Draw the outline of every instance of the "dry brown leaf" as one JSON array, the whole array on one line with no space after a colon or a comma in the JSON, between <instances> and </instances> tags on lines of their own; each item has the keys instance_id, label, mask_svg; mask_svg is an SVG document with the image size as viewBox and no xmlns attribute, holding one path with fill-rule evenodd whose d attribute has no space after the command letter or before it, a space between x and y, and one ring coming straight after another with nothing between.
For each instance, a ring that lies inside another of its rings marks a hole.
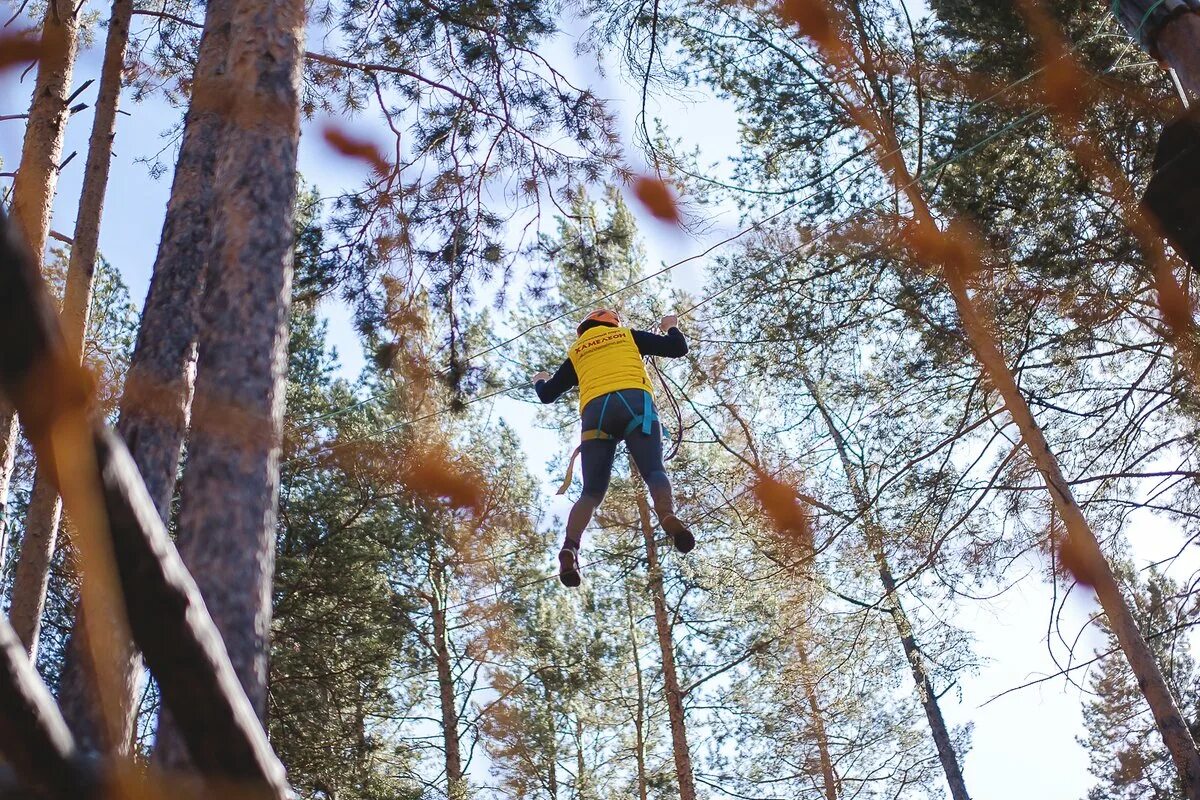
<instances>
[{"instance_id":1,"label":"dry brown leaf","mask_svg":"<svg viewBox=\"0 0 1200 800\"><path fill-rule=\"evenodd\" d=\"M633 183L633 190L636 197L649 212L658 219L678 225L682 222L674 192L659 178L644 175L636 178Z\"/></svg>"},{"instance_id":2,"label":"dry brown leaf","mask_svg":"<svg viewBox=\"0 0 1200 800\"><path fill-rule=\"evenodd\" d=\"M778 532L804 548L804 554L812 553L813 539L811 520L807 511L793 488L765 473L759 472L751 488L752 492Z\"/></svg>"},{"instance_id":3,"label":"dry brown leaf","mask_svg":"<svg viewBox=\"0 0 1200 800\"><path fill-rule=\"evenodd\" d=\"M1154 281L1158 306L1166 323L1176 337L1185 336L1192 328L1192 321L1191 303L1185 292L1176 279L1169 266L1165 262L1156 272Z\"/></svg>"},{"instance_id":4,"label":"dry brown leaf","mask_svg":"<svg viewBox=\"0 0 1200 800\"><path fill-rule=\"evenodd\" d=\"M783 19L796 25L804 35L809 37L823 47L836 43L836 33L828 7L823 0L782 0L778 7L778 13Z\"/></svg>"},{"instance_id":5,"label":"dry brown leaf","mask_svg":"<svg viewBox=\"0 0 1200 800\"><path fill-rule=\"evenodd\" d=\"M16 33L0 34L0 69L26 64L40 59L44 51L44 46L40 38L33 31L22 31Z\"/></svg>"},{"instance_id":6,"label":"dry brown leaf","mask_svg":"<svg viewBox=\"0 0 1200 800\"><path fill-rule=\"evenodd\" d=\"M1062 569L1069 574L1080 584L1087 587L1094 587L1097 583L1094 558L1089 558L1088 548L1069 534L1059 539L1058 552L1058 559Z\"/></svg>"},{"instance_id":7,"label":"dry brown leaf","mask_svg":"<svg viewBox=\"0 0 1200 800\"><path fill-rule=\"evenodd\" d=\"M391 165L383 156L375 145L367 140L354 137L338 127L330 125L325 127L322 133L323 137L328 144L341 154L351 158L365 162L380 176L387 175L391 170Z\"/></svg>"},{"instance_id":8,"label":"dry brown leaf","mask_svg":"<svg viewBox=\"0 0 1200 800\"><path fill-rule=\"evenodd\" d=\"M411 491L433 501L444 501L454 508L471 510L477 515L482 514L484 509L484 495L479 478L471 468L460 460L453 458L445 447L434 445L419 445L398 456L399 479Z\"/></svg>"}]
</instances>

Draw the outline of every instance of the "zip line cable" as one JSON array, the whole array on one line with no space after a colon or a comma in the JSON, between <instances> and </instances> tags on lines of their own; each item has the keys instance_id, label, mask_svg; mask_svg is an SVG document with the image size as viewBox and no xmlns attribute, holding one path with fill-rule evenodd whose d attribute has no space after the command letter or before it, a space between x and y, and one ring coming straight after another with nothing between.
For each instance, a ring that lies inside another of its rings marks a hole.
<instances>
[{"instance_id":1,"label":"zip line cable","mask_svg":"<svg viewBox=\"0 0 1200 800\"><path fill-rule=\"evenodd\" d=\"M766 272L780 259L789 257L800 250L817 244L836 230L836 225L779 256L770 264L720 289L680 312L677 316L684 317L723 294ZM947 158L929 170L936 171L944 169L982 147L1043 113L1048 107L1041 106L986 137L965 150ZM327 446L326 453L350 444L367 441L377 437L456 410L455 406L447 406L413 419L402 421L359 438L333 443ZM527 328L520 334L472 357L478 357L515 341L532 331L548 325L578 310L574 309ZM522 382L463 401L464 404L471 404L496 397L527 386L527 380ZM339 411L313 418L314 421L340 416L388 394L382 392ZM598 302L676 266L685 262L678 263L599 298ZM701 254L693 256L686 260L698 258L736 237L732 237L709 248ZM845 177L853 177L876 165L870 165ZM884 196L867 207L873 207L889 200ZM737 237L753 230L753 226L740 232ZM757 225L767 222L781 211L761 221ZM816 195L814 194L795 202L802 203ZM911 181L909 185L915 184L922 178Z\"/></svg>"},{"instance_id":2,"label":"zip line cable","mask_svg":"<svg viewBox=\"0 0 1200 800\"><path fill-rule=\"evenodd\" d=\"M703 258L723 246L739 239L815 197L820 191L814 191L697 253L675 262L594 299L589 304L570 309L522 329L517 334L466 357L464 364L505 347L532 333L587 308L594 307L608 299L693 261ZM961 151L950 156L928 169L926 173L941 171L1015 129L1043 114L1049 107L1042 104ZM455 405L449 405L412 419L405 420L357 438L329 444L324 450L311 455L323 455L345 446L363 442L458 410ZM1048 68L1053 62L1048 62L997 90L987 97L968 106L968 113L1028 81ZM680 317L686 316L725 293L770 269L772 263L716 291L679 313ZM462 401L462 405L474 404L526 387L526 380L513 385ZM800 244L775 259L787 258L803 248L813 246L832 234L838 228L837 222L808 241ZM383 392L336 411L316 417L313 421L337 417L385 396L390 392ZM878 166L881 158L832 180L832 186L837 186ZM1066 50L1055 61L1074 55L1082 45L1091 41L1099 32L1103 21L1088 39L1082 40ZM1120 61L1131 48L1127 47L1107 69L1088 78L1094 81L1120 68ZM908 142L884 154L884 158L897 154L913 142ZM887 201L889 197L883 197L868 205L868 210ZM912 180L902 188L908 188L923 180L924 176ZM444 376L450 369L445 367L435 375Z\"/></svg>"},{"instance_id":3,"label":"zip line cable","mask_svg":"<svg viewBox=\"0 0 1200 800\"><path fill-rule=\"evenodd\" d=\"M528 326L512 336L465 357L462 363L467 364L518 341L531 333L551 325L582 310L599 306L603 302L688 263L698 260L752 232L814 198L819 192L813 191L697 253L665 266L594 299L587 304L572 308ZM969 105L964 113L967 114L1025 83L1047 69L1055 62L1072 55L1083 45L1093 40L1100 29L1099 25L1092 36L1075 44L1053 61L1042 65L995 91L990 95ZM943 168L957 158L964 157L995 138L1046 110L1046 106L1040 106L1024 118L1008 125L964 151L931 168L931 172ZM322 421L348 413L391 393L386 391L365 398L344 408L303 420L299 424ZM829 179L835 187L878 166L879 161L875 160L838 178L831 174L823 177L817 185ZM897 154L915 142L910 141L884 154L884 159ZM446 367L433 374L442 378L449 373L451 367ZM1116 63L1092 79L1114 72L1117 67ZM684 316L707 300L691 307L678 315ZM866 148L857 158L870 154L870 148ZM514 386L504 391L510 391L520 387ZM869 208L881 202L876 200Z\"/></svg>"}]
</instances>

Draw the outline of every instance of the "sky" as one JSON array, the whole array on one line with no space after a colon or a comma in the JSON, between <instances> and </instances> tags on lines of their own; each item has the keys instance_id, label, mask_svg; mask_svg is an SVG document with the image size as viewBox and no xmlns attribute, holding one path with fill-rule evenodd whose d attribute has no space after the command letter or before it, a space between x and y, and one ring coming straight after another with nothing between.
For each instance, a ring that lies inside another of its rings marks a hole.
<instances>
[{"instance_id":1,"label":"sky","mask_svg":"<svg viewBox=\"0 0 1200 800\"><path fill-rule=\"evenodd\" d=\"M986 702L1003 691L1057 670L1046 643L1052 588L1034 576L992 601L963 603L954 621L974 634L976 652L983 666L942 700L951 724L973 726L972 748L964 760L965 777L975 800L1067 800L1084 796L1090 783L1086 754L1075 739L1082 734L1079 691L1059 678ZM166 149L164 162L173 163L173 142L163 136L177 123L179 112L154 96L134 105L126 91L114 151L114 160L100 243L102 254L119 269L137 303L145 296L170 185L170 174L155 178L139 159ZM701 95L688 100L658 100L650 112L672 122L670 132L701 148L707 162L725 158L737 149L736 111L715 97ZM709 231L704 237L691 237L650 218L631 202L640 222L650 269L701 251L739 226L730 212L708 219ZM365 176L364 167L330 153L317 132L326 120L306 121L300 149L300 168L305 180L327 194L357 185ZM492 401L488 413L511 424L521 435L533 474L547 476L547 497L554 497L549 478L563 467L549 462L562 450L558 441L536 425L529 398ZM64 153L80 153L62 173L51 228L71 234L91 119L90 109L71 118ZM638 93L611 77L601 82L591 66L575 60L568 37L547 52L558 64L571 61L579 79L592 81L600 93L610 98L629 145ZM1171 555L1178 546L1181 532L1162 521L1145 515L1132 526L1129 538L1135 557L1142 563ZM335 301L321 307L339 354L341 374L353 380L364 363L346 308ZM0 116L25 111L33 78L18 84L11 72L0 83ZM0 158L5 172L16 168L23 129L20 121L0 121ZM74 85L99 76L103 34L80 54ZM673 286L694 291L704 282L703 259L672 272ZM1082 628L1096 604L1082 594L1066 609L1067 630ZM1076 657L1087 658L1102 641L1094 627L1082 635ZM562 516L569 504L563 497L547 501L547 517ZM357 121L355 134L387 136ZM1035 574L1044 572L1044 565L1032 562L1024 566ZM95 98L95 84L80 98L88 103ZM635 320L642 327L651 327L655 320ZM135 30L146 25L145 19L135 19Z\"/></svg>"}]
</instances>

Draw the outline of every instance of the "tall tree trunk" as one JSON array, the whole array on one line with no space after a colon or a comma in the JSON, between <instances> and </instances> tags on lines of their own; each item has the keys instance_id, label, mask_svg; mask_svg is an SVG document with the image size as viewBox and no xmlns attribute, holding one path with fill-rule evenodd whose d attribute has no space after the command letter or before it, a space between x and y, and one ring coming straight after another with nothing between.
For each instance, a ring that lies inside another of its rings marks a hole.
<instances>
[{"instance_id":1,"label":"tall tree trunk","mask_svg":"<svg viewBox=\"0 0 1200 800\"><path fill-rule=\"evenodd\" d=\"M856 123L875 140L881 166L915 211L909 234L918 255L940 270L973 351L1004 403L1046 487L1054 508L1068 532L1064 548L1071 554L1078 574L1091 584L1146 699L1188 798L1200 800L1200 752L1154 657L1136 623L1126 600L1094 533L1077 502L1057 460L1026 401L992 331L995 323L976 303L968 287L967 276L986 267L978 243L968 231L953 226L949 232L939 229L920 186L910 171L894 131L878 109L851 108ZM833 61L842 62L845 54L833 52Z\"/></svg>"},{"instance_id":2,"label":"tall tree trunk","mask_svg":"<svg viewBox=\"0 0 1200 800\"><path fill-rule=\"evenodd\" d=\"M1165 744L1174 761L1187 796L1193 800L1200 800L1200 752L1153 655L1139 629L1107 559L1063 475L1057 458L1051 450L996 342L969 294L961 273L954 269L948 277L955 303L978 357L1002 398L1049 492L1055 509L1066 526L1069 545L1090 582L1149 705Z\"/></svg>"},{"instance_id":3,"label":"tall tree trunk","mask_svg":"<svg viewBox=\"0 0 1200 800\"><path fill-rule=\"evenodd\" d=\"M48 481L44 480L34 485L27 511L27 519L36 519L43 523L39 529L26 524L15 570L9 619L30 660L36 659L37 647L49 576L49 567L52 559L62 507L56 488Z\"/></svg>"},{"instance_id":4,"label":"tall tree trunk","mask_svg":"<svg viewBox=\"0 0 1200 800\"><path fill-rule=\"evenodd\" d=\"M305 17L304 0L238 0L234 9L227 81L219 82L216 93L194 93L193 106L219 109L228 116L229 130L220 148L213 199L214 221L198 346L199 358L187 469L183 478L178 540L179 551L197 582L248 697L261 718L265 716L273 573L293 251L300 93ZM162 765L177 768L187 763L182 742L173 724L159 728Z\"/></svg>"},{"instance_id":5,"label":"tall tree trunk","mask_svg":"<svg viewBox=\"0 0 1200 800\"><path fill-rule=\"evenodd\" d=\"M122 401L117 429L125 441L164 523L169 515L190 408L195 366L195 339L210 237L216 161L225 120L215 107L201 104L188 108L163 229ZM60 707L84 748L100 749L102 731L91 692L92 670L85 660L84 619L78 615L73 625L59 691ZM192 84L194 96L211 96L219 90L226 71L234 0L209 0ZM109 648L111 657L121 662L120 672L128 693L120 698L124 728L133 732L142 667L140 655L130 642L112 642ZM127 13L125 2L115 3L113 13ZM118 752L128 752L128 741L114 744ZM106 48L105 70L110 62Z\"/></svg>"},{"instance_id":6,"label":"tall tree trunk","mask_svg":"<svg viewBox=\"0 0 1200 800\"><path fill-rule=\"evenodd\" d=\"M644 680L640 660L639 643L631 593L627 589L625 595L635 679L635 687L637 694L634 722L635 734L635 758L637 771L636 775L638 794L638 800L648 800L648 783L645 759L646 748L645 739L645 702Z\"/></svg>"},{"instance_id":7,"label":"tall tree trunk","mask_svg":"<svg viewBox=\"0 0 1200 800\"><path fill-rule=\"evenodd\" d=\"M675 661L673 641L665 595L663 576L657 550L649 504L640 489L637 493L637 507L648 559L648 587L652 598L657 635L661 652L664 687L668 710L675 766L681 800L696 800L697 796L687 735L683 696L678 677Z\"/></svg>"},{"instance_id":8,"label":"tall tree trunk","mask_svg":"<svg viewBox=\"0 0 1200 800\"><path fill-rule=\"evenodd\" d=\"M79 18L83 4L68 0L49 0L42 21L43 54L39 62L23 142L21 159L13 185L10 216L25 237L30 252L40 265L46 244L69 112L68 100L78 46ZM6 400L0 399L0 542L6 544L8 499L18 437L15 412ZM41 602L32 597L21 597L19 616L13 618L14 627L26 631L21 637L28 650L33 639L27 638L39 623ZM24 593L36 590L27 579L21 588ZM26 616L36 609L38 619L30 620ZM14 586L14 608L19 594Z\"/></svg>"},{"instance_id":9,"label":"tall tree trunk","mask_svg":"<svg viewBox=\"0 0 1200 800\"><path fill-rule=\"evenodd\" d=\"M816 689L816 680L812 670L809 656L802 640L797 640L797 656L801 671L801 678L812 721L812 729L818 752L826 800L838 800L838 781L834 770L823 710L820 704Z\"/></svg>"},{"instance_id":10,"label":"tall tree trunk","mask_svg":"<svg viewBox=\"0 0 1200 800\"><path fill-rule=\"evenodd\" d=\"M68 267L61 315L66 343L82 359L89 316L100 227L111 162L111 152L132 10L132 0L114 0L110 18L98 94ZM50 566L56 546L62 506L48 475L40 465L35 474L30 507L26 515L24 537L14 584L13 624L32 659L36 653ZM18 614L16 601L19 597L23 606Z\"/></svg>"},{"instance_id":11,"label":"tall tree trunk","mask_svg":"<svg viewBox=\"0 0 1200 800\"><path fill-rule=\"evenodd\" d=\"M12 522L10 518L10 487L11 477L15 464L15 459L19 435L19 427L17 417L6 401L0 399L0 574L4 572L11 536Z\"/></svg>"},{"instance_id":12,"label":"tall tree trunk","mask_svg":"<svg viewBox=\"0 0 1200 800\"><path fill-rule=\"evenodd\" d=\"M543 683L543 698L546 717L546 732L549 748L547 763L547 788L551 800L557 800L558 794L558 788L557 761L558 757L557 744L557 730L555 722L555 708L553 695L549 687Z\"/></svg>"},{"instance_id":13,"label":"tall tree trunk","mask_svg":"<svg viewBox=\"0 0 1200 800\"><path fill-rule=\"evenodd\" d=\"M801 365L799 373L834 443L859 517L863 522L867 543L875 561L885 593L888 610L893 619L915 683L953 800L970 800L959 761L927 669L910 621L897 592L897 585L885 552L883 532L872 509L871 503L850 458L845 438L825 403L818 387L805 366Z\"/></svg>"},{"instance_id":14,"label":"tall tree trunk","mask_svg":"<svg viewBox=\"0 0 1200 800\"><path fill-rule=\"evenodd\" d=\"M436 665L447 783L447 795L450 800L464 800L466 795L459 736L459 720L447 626L445 581L439 580L434 582L433 591L430 596L431 614L433 626L433 648Z\"/></svg>"},{"instance_id":15,"label":"tall tree trunk","mask_svg":"<svg viewBox=\"0 0 1200 800\"><path fill-rule=\"evenodd\" d=\"M576 800L586 800L590 795L590 785L588 779L586 763L583 745L583 725L582 718L576 713L575 718L576 770Z\"/></svg>"}]
</instances>

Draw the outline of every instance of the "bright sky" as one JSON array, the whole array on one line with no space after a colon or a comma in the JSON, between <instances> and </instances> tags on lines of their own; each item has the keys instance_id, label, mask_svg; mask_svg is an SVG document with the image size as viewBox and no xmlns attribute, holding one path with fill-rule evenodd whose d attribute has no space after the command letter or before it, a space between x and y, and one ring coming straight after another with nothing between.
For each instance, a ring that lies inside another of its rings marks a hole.
<instances>
[{"instance_id":1,"label":"bright sky","mask_svg":"<svg viewBox=\"0 0 1200 800\"><path fill-rule=\"evenodd\" d=\"M995 601L963 603L954 621L972 631L984 669L962 681L960 694L951 691L942 702L952 722L974 726L973 744L964 765L967 782L976 800L1066 800L1083 797L1090 783L1086 756L1075 740L1081 733L1079 692L1056 679L981 706L999 692L1057 670L1048 653L1046 640L1051 588L1032 578ZM155 180L137 159L174 146L162 137L176 122L178 113L154 97L134 107L126 94L123 109L133 116L120 116L112 178L102 231L101 250L124 276L136 301L144 299L170 184L170 175ZM650 110L669 120L687 120L670 128L688 144L699 145L710 162L735 151L736 119L732 109L711 97L692 103L666 102ZM330 154L311 123L306 125L299 162L304 178L326 193L356 185L365 174L360 166ZM80 152L61 177L52 228L71 234L91 121L90 110L71 119L64 153ZM721 238L737 225L735 216L714 220L712 234L703 241L691 239L642 216L650 268L705 249L705 242ZM547 460L559 451L558 442L534 427L530 405L506 398L495 403L492 412L516 427L524 436L530 466L538 475L547 475ZM1142 561L1173 554L1180 533L1151 518L1133 526L1131 539L1135 554ZM346 377L354 377L364 362L344 309L332 302L324 308ZM637 93L610 80L596 88L612 98L628 142L638 104ZM19 157L22 128L20 121L0 122L0 154L6 172L14 169ZM0 85L0 115L25 111L32 78L18 86L11 77ZM74 84L99 76L103 31L97 43L81 53ZM692 290L703 282L703 265L691 264L673 274L675 285ZM1082 597L1064 616L1078 628L1092 607ZM1100 642L1099 636L1085 634L1077 655L1086 659ZM559 499L547 506L550 513L563 514L567 503ZM571 57L569 43L552 49L554 56ZM577 75L585 79L595 74L585 65L577 65ZM89 103L96 97L94 84L80 99ZM355 127L356 133L369 133L370 127ZM653 320L636 321L649 327Z\"/></svg>"}]
</instances>

